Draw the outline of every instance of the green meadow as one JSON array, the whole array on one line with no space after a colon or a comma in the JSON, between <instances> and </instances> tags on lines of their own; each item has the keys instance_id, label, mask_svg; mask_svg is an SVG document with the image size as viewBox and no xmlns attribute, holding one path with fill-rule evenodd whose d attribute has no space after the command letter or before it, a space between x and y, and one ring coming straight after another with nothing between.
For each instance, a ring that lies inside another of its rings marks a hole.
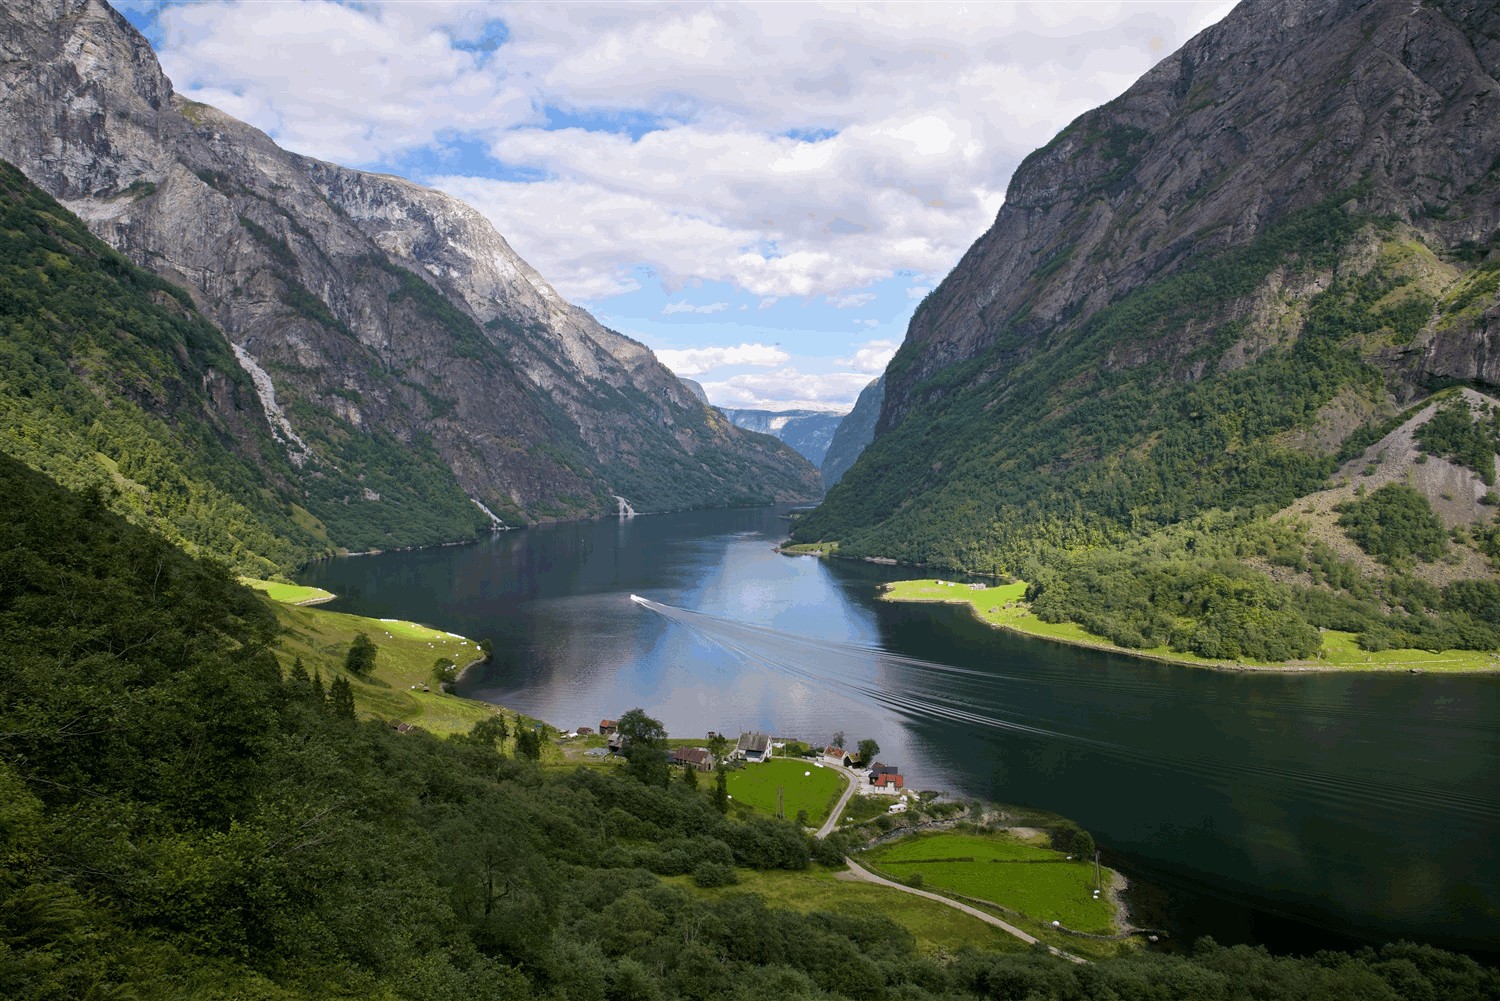
<instances>
[{"instance_id":1,"label":"green meadow","mask_svg":"<svg viewBox=\"0 0 1500 1001\"><path fill-rule=\"evenodd\" d=\"M328 601L335 597L333 593L320 588L303 585L288 584L249 577L240 577L238 582L265 594L274 601L289 604L304 604Z\"/></svg>"},{"instance_id":2,"label":"green meadow","mask_svg":"<svg viewBox=\"0 0 1500 1001\"><path fill-rule=\"evenodd\" d=\"M1354 633L1326 630L1322 632L1322 648L1317 659L1280 664L1246 660L1235 662L1218 661L1162 647L1139 650L1122 647L1071 622L1047 623L1032 613L1024 598L1027 585L1025 581L972 590L966 584L926 579L894 582L886 586L881 598L892 601L967 604L977 618L990 625L1040 638L1096 648L1120 654L1197 666L1222 667L1230 666L1319 669L1342 668L1363 670L1452 672L1456 673L1500 670L1500 653L1486 651L1450 650L1439 652L1411 649L1394 649L1371 653L1358 648Z\"/></svg>"},{"instance_id":3,"label":"green meadow","mask_svg":"<svg viewBox=\"0 0 1500 1001\"><path fill-rule=\"evenodd\" d=\"M822 824L844 789L845 778L833 769L817 767L807 759L773 759L761 764L752 764L729 773L727 777L728 791L734 802L749 806L758 812L773 816L776 812L778 787L783 790L783 808L786 818L795 818L799 811L806 810L809 825Z\"/></svg>"},{"instance_id":4,"label":"green meadow","mask_svg":"<svg viewBox=\"0 0 1500 1001\"><path fill-rule=\"evenodd\" d=\"M908 838L862 856L892 878L908 882L918 874L924 889L943 890L989 902L1019 912L1047 926L1054 920L1073 930L1105 935L1113 931L1114 907L1106 898L1093 899L1094 866L1081 859L1069 861L1065 853L1032 845L1007 836L945 833Z\"/></svg>"}]
</instances>

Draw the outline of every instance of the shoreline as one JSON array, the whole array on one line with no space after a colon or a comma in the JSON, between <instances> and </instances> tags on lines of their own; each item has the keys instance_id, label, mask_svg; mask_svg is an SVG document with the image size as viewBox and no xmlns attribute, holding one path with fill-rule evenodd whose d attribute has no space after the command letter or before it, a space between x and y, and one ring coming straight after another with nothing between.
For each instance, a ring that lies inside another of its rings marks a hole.
<instances>
[{"instance_id":1,"label":"shoreline","mask_svg":"<svg viewBox=\"0 0 1500 1001\"><path fill-rule=\"evenodd\" d=\"M1399 664L1371 664L1336 665L1311 662L1288 662L1272 664L1251 664L1234 661L1209 661L1175 657L1169 654L1134 650L1103 641L1047 635L1030 631L1010 623L992 621L985 618L973 602L949 598L895 597L890 594L891 587L901 581L880 585L879 600L897 603L950 605L967 607L975 620L987 627L1037 641L1048 642L1162 664L1240 674L1311 674L1362 673L1426 675L1430 674L1481 676L1500 673L1500 661L1490 667L1467 668L1459 667L1431 670Z\"/></svg>"}]
</instances>

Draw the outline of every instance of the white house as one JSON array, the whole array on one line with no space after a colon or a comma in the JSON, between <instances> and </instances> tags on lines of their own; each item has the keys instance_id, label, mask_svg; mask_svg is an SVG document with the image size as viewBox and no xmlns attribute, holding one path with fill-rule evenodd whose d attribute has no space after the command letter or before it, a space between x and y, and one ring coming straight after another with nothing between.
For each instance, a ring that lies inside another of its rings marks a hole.
<instances>
[{"instance_id":1,"label":"white house","mask_svg":"<svg viewBox=\"0 0 1500 1001\"><path fill-rule=\"evenodd\" d=\"M761 732L741 732L733 755L750 763L761 763L771 758L771 735Z\"/></svg>"}]
</instances>

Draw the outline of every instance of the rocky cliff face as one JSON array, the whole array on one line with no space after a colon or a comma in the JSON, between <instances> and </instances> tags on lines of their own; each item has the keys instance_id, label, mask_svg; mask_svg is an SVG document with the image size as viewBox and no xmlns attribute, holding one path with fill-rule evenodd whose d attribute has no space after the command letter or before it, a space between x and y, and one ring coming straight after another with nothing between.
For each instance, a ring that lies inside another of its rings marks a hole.
<instances>
[{"instance_id":1,"label":"rocky cliff face","mask_svg":"<svg viewBox=\"0 0 1500 1001\"><path fill-rule=\"evenodd\" d=\"M815 465L821 464L837 429L844 418L841 414L810 410L774 411L747 409L721 408L726 417L737 427L774 437L788 445Z\"/></svg>"},{"instance_id":2,"label":"rocky cliff face","mask_svg":"<svg viewBox=\"0 0 1500 1001\"><path fill-rule=\"evenodd\" d=\"M1382 423L1434 389L1456 381L1500 386L1500 6L1471 0L1413 4L1408 0L1249 1L1156 66L1118 99L1079 118L1018 168L996 222L920 306L885 376L885 399L873 443L794 533L803 541L839 540L842 552L969 568L1018 568L1043 548L1093 548L1180 523L1206 510L1278 507L1321 487L1343 453L1379 438Z\"/></svg>"},{"instance_id":3,"label":"rocky cliff face","mask_svg":"<svg viewBox=\"0 0 1500 1001\"><path fill-rule=\"evenodd\" d=\"M820 467L820 472L825 489L830 489L839 481L873 439L884 397L884 375L874 380L861 391L852 410L839 424L828 447Z\"/></svg>"},{"instance_id":4,"label":"rocky cliff face","mask_svg":"<svg viewBox=\"0 0 1500 1001\"><path fill-rule=\"evenodd\" d=\"M101 0L41 0L0 8L0 154L86 221L95 233L142 265L187 288L257 379L267 410L303 473L310 506L331 525L380 524L387 545L421 540L411 521L427 492L459 489L506 523L611 512L619 493L642 511L816 495L816 472L787 448L740 432L694 397L644 346L607 329L559 296L478 213L455 199L396 178L347 169L286 152L243 122L174 94L145 40Z\"/></svg>"},{"instance_id":5,"label":"rocky cliff face","mask_svg":"<svg viewBox=\"0 0 1500 1001\"><path fill-rule=\"evenodd\" d=\"M1281 218L1344 192L1351 212L1402 219L1438 248L1490 240L1500 222L1495 195L1500 143L1500 8L1484 0L1414 3L1404 0L1252 0L1164 60L1114 102L1083 115L1020 165L995 223L915 314L904 346L889 370L882 429L894 427L921 402L946 392L922 384L944 369L978 357L1002 338L1018 342L1012 363L1030 352L1049 350L1101 308L1213 251L1248 244ZM1401 360L1406 379L1449 378L1500 383L1500 322L1491 310L1469 322L1427 332Z\"/></svg>"}]
</instances>

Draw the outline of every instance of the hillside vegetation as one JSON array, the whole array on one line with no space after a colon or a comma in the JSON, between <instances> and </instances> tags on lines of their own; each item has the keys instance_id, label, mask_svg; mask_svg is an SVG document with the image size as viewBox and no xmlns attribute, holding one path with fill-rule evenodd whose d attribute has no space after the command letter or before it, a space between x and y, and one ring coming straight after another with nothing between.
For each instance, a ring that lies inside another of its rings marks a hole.
<instances>
[{"instance_id":1,"label":"hillside vegetation","mask_svg":"<svg viewBox=\"0 0 1500 1001\"><path fill-rule=\"evenodd\" d=\"M1399 414L1378 358L1443 316L1442 307L1477 273L1451 265L1433 268L1434 257L1393 223L1353 218L1340 205L1327 204L1297 215L1245 249L1227 252L1135 292L1093 316L1075 336L1049 350L1026 352L1002 340L982 358L932 377L944 386L943 402L918 409L873 443L824 504L794 527L798 542L837 541L840 556L879 555L930 566L1019 577L1031 583L1027 596L1042 620L1074 622L1127 648L1166 647L1211 659L1281 661L1316 655L1319 627L1359 633L1366 648L1495 649L1500 637L1484 624L1491 605L1460 596L1492 593L1500 536L1484 477L1493 477L1493 415L1484 396L1444 394L1441 405ZM1333 526L1300 517L1336 475L1344 487ZM1419 441L1399 456L1384 436L1405 428L1403 442ZM1235 304L1260 297L1251 320ZM1479 268L1500 268L1500 253ZM1453 509L1440 519L1433 504Z\"/></svg>"},{"instance_id":2,"label":"hillside vegetation","mask_svg":"<svg viewBox=\"0 0 1500 1001\"><path fill-rule=\"evenodd\" d=\"M909 930L873 911L773 911L753 892L704 897L660 878L711 869L805 871L819 848L788 822L725 820L700 791L643 784L617 771L544 769L501 753L500 731L489 719L448 740L355 720L352 702L278 666L273 649L280 627L267 601L206 562L107 512L97 491L71 495L9 457L0 457L0 655L7 667L0 703L0 989L6 998L140 997L503 999L780 998L1264 997L1267 983L1283 998L1439 996L1478 1001L1500 991L1497 974L1461 957L1412 944L1298 961L1204 942L1191 958L1144 956L1078 968L1047 955L966 951L946 958L921 954Z\"/></svg>"}]
</instances>

